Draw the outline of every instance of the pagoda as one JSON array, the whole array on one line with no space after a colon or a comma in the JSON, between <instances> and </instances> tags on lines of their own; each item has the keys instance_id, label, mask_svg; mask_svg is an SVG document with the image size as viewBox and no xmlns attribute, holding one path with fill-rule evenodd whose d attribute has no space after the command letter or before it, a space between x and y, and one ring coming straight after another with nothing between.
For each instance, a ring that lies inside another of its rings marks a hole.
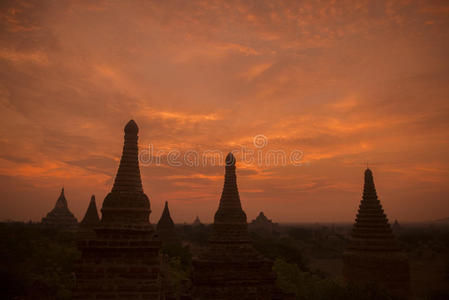
<instances>
[{"instance_id":1,"label":"pagoda","mask_svg":"<svg viewBox=\"0 0 449 300\"><path fill-rule=\"evenodd\" d=\"M178 242L178 237L176 232L175 225L170 215L170 212L168 207L168 203L166 200L164 209L160 219L156 227L157 232L161 241L166 244L170 243L174 243Z\"/></svg>"},{"instance_id":2,"label":"pagoda","mask_svg":"<svg viewBox=\"0 0 449 300\"><path fill-rule=\"evenodd\" d=\"M275 289L275 276L272 270L272 262L261 256L253 247L247 228L247 218L245 213L242 209L236 179L235 157L230 153L226 156L226 168L224 184L219 206L214 218L212 233L209 239L207 249L193 260L193 275L192 282L193 286L192 295L193 299L237 299L241 300L250 299L274 299Z\"/></svg>"},{"instance_id":3,"label":"pagoda","mask_svg":"<svg viewBox=\"0 0 449 300\"><path fill-rule=\"evenodd\" d=\"M278 225L277 223L273 223L272 220L268 219L262 211L261 211L257 217L250 223L248 227L250 231L258 232L258 233L271 235L272 234L276 232L278 232Z\"/></svg>"},{"instance_id":4,"label":"pagoda","mask_svg":"<svg viewBox=\"0 0 449 300\"><path fill-rule=\"evenodd\" d=\"M78 228L77 237L79 239L87 239L94 238L96 237L95 233L94 228L99 224L100 220L98 213L95 199L95 195L92 195L91 198L88 208L85 215L83 219L80 223Z\"/></svg>"},{"instance_id":5,"label":"pagoda","mask_svg":"<svg viewBox=\"0 0 449 300\"><path fill-rule=\"evenodd\" d=\"M396 218L392 226L392 229L394 233L398 233L401 229L401 227L397 219Z\"/></svg>"},{"instance_id":6,"label":"pagoda","mask_svg":"<svg viewBox=\"0 0 449 300\"><path fill-rule=\"evenodd\" d=\"M70 212L64 192L64 188L62 188L61 193L59 197L56 202L55 207L45 216L47 217L42 218L42 224L53 227L57 228L68 229L75 229L78 224L77 220L71 212Z\"/></svg>"},{"instance_id":7,"label":"pagoda","mask_svg":"<svg viewBox=\"0 0 449 300\"><path fill-rule=\"evenodd\" d=\"M393 294L404 296L408 295L410 282L409 267L407 256L400 249L398 242L393 233L388 220L377 196L373 178L373 174L370 169L366 169L365 173L363 197L361 201L349 243L346 250L343 255L343 275L347 281L364 284L369 283L375 283L388 290Z\"/></svg>"},{"instance_id":8,"label":"pagoda","mask_svg":"<svg viewBox=\"0 0 449 300\"><path fill-rule=\"evenodd\" d=\"M123 151L116 177L111 191L105 198L101 209L102 215L100 222L94 227L95 237L91 239L83 239L78 241L78 247L81 253L81 258L76 267L76 284L73 294L73 299L160 299L161 295L160 272L160 242L157 238L153 226L149 223L150 207L150 200L143 191L138 160L138 126L132 119L125 127Z\"/></svg>"},{"instance_id":9,"label":"pagoda","mask_svg":"<svg viewBox=\"0 0 449 300\"><path fill-rule=\"evenodd\" d=\"M197 215L193 223L192 224L193 227L203 226L202 222L200 220L198 215Z\"/></svg>"}]
</instances>

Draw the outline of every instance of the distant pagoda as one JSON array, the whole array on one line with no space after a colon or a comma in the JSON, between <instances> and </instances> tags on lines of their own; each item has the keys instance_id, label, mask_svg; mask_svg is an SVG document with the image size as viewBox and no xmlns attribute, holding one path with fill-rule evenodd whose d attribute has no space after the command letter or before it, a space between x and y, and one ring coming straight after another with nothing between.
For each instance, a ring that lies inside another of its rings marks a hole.
<instances>
[{"instance_id":1,"label":"distant pagoda","mask_svg":"<svg viewBox=\"0 0 449 300\"><path fill-rule=\"evenodd\" d=\"M264 234L271 234L278 231L278 225L277 223L273 223L272 220L268 219L262 211L261 211L254 221L252 221L248 226L249 230Z\"/></svg>"},{"instance_id":2,"label":"distant pagoda","mask_svg":"<svg viewBox=\"0 0 449 300\"><path fill-rule=\"evenodd\" d=\"M102 217L100 223L94 227L95 238L79 240L78 247L82 254L76 269L76 285L73 295L73 299L160 299L161 292L160 275L160 242L155 236L155 231L149 222L150 208L150 201L143 191L138 160L138 126L132 119L125 127L124 147L120 163L112 190L105 198L102 208Z\"/></svg>"},{"instance_id":3,"label":"distant pagoda","mask_svg":"<svg viewBox=\"0 0 449 300\"><path fill-rule=\"evenodd\" d=\"M96 196L92 195L91 198L88 208L85 215L83 219L80 223L78 228L77 237L79 239L87 239L96 238L96 234L94 230L94 228L98 225L100 221L98 213L96 204L95 197Z\"/></svg>"},{"instance_id":4,"label":"distant pagoda","mask_svg":"<svg viewBox=\"0 0 449 300\"><path fill-rule=\"evenodd\" d=\"M193 227L201 226L203 225L200 220L198 215L197 217L196 215L196 217L193 223L192 224Z\"/></svg>"},{"instance_id":5,"label":"distant pagoda","mask_svg":"<svg viewBox=\"0 0 449 300\"><path fill-rule=\"evenodd\" d=\"M366 168L363 196L353 228L349 244L343 255L343 274L346 280L351 282L364 283L373 282L385 288L394 294L403 296L408 294L410 281L409 266L407 256L401 250L391 228L377 195L374 183L372 171Z\"/></svg>"},{"instance_id":6,"label":"distant pagoda","mask_svg":"<svg viewBox=\"0 0 449 300\"><path fill-rule=\"evenodd\" d=\"M226 158L226 169L224 186L218 210L215 215L212 233L205 251L193 260L193 299L237 299L241 300L248 299L273 299L275 288L275 276L272 270L272 262L261 256L253 247L247 229L247 220L246 215L241 206L236 179L235 158L230 152Z\"/></svg>"},{"instance_id":7,"label":"distant pagoda","mask_svg":"<svg viewBox=\"0 0 449 300\"><path fill-rule=\"evenodd\" d=\"M70 212L64 192L64 188L62 188L61 193L59 197L56 202L55 207L48 213L46 217L42 218L42 224L53 227L57 228L68 229L72 229L76 228L78 224L77 220L71 212Z\"/></svg>"},{"instance_id":8,"label":"distant pagoda","mask_svg":"<svg viewBox=\"0 0 449 300\"><path fill-rule=\"evenodd\" d=\"M168 207L168 203L166 200L164 209L160 219L156 227L157 232L162 243L174 243L178 242L178 237L176 231L175 225L170 215L170 212Z\"/></svg>"},{"instance_id":9,"label":"distant pagoda","mask_svg":"<svg viewBox=\"0 0 449 300\"><path fill-rule=\"evenodd\" d=\"M396 218L392 226L392 228L393 232L396 233L400 231L401 229L401 227L397 219Z\"/></svg>"}]
</instances>

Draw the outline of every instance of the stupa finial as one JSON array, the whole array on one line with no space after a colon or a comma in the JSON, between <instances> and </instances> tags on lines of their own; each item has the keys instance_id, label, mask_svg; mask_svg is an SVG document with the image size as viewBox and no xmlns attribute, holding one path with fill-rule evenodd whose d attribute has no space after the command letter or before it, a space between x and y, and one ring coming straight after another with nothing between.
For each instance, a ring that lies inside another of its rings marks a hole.
<instances>
[{"instance_id":1,"label":"stupa finial","mask_svg":"<svg viewBox=\"0 0 449 300\"><path fill-rule=\"evenodd\" d=\"M228 155L227 155L225 160L226 166L235 166L236 161L235 156L231 153L233 152L229 152Z\"/></svg>"},{"instance_id":2,"label":"stupa finial","mask_svg":"<svg viewBox=\"0 0 449 300\"><path fill-rule=\"evenodd\" d=\"M126 125L124 129L125 134L126 133L133 134L137 134L139 129L135 121L131 119Z\"/></svg>"}]
</instances>

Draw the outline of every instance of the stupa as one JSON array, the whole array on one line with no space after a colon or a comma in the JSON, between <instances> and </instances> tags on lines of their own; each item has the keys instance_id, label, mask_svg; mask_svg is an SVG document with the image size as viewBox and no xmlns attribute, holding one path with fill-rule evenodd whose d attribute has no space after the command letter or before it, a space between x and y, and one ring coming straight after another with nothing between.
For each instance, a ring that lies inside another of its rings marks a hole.
<instances>
[{"instance_id":1,"label":"stupa","mask_svg":"<svg viewBox=\"0 0 449 300\"><path fill-rule=\"evenodd\" d=\"M225 180L218 210L215 215L212 232L206 250L193 260L193 275L192 282L193 286L192 299L198 299L271 299L275 298L275 276L272 270L272 262L261 256L253 247L247 228L247 218L245 213L242 209L236 179L235 158L230 152L226 158L226 165Z\"/></svg>"},{"instance_id":2,"label":"stupa","mask_svg":"<svg viewBox=\"0 0 449 300\"><path fill-rule=\"evenodd\" d=\"M178 237L176 231L175 225L170 215L170 212L168 207L168 203L166 200L164 209L160 219L157 224L156 229L160 239L163 243L174 243L178 242Z\"/></svg>"},{"instance_id":3,"label":"stupa","mask_svg":"<svg viewBox=\"0 0 449 300\"><path fill-rule=\"evenodd\" d=\"M59 197L56 202L55 207L45 216L47 217L42 218L42 224L53 227L57 228L68 229L75 229L78 224L77 220L71 212L70 212L64 192L64 188L62 188L61 193Z\"/></svg>"},{"instance_id":4,"label":"stupa","mask_svg":"<svg viewBox=\"0 0 449 300\"><path fill-rule=\"evenodd\" d=\"M408 258L401 250L391 228L377 195L374 183L372 170L366 169L365 173L363 197L361 201L349 243L347 248L343 255L343 275L347 281L359 283L375 283L394 294L404 296L409 293L409 284L410 280Z\"/></svg>"},{"instance_id":5,"label":"stupa","mask_svg":"<svg viewBox=\"0 0 449 300\"><path fill-rule=\"evenodd\" d=\"M96 236L94 229L99 224L100 220L98 213L95 198L94 194L93 196L92 194L91 199L88 208L85 215L83 219L80 223L78 228L77 237L79 239L86 239L95 238Z\"/></svg>"},{"instance_id":6,"label":"stupa","mask_svg":"<svg viewBox=\"0 0 449 300\"><path fill-rule=\"evenodd\" d=\"M150 208L150 200L143 191L138 160L138 126L132 119L125 127L125 131L123 151L116 177L111 191L104 200L102 207L102 215L99 225L94 227L95 238L78 240L78 247L81 252L81 258L76 267L76 286L73 293L73 299L160 299L161 295L160 272L160 241L155 237L156 233L153 227L149 222Z\"/></svg>"}]
</instances>

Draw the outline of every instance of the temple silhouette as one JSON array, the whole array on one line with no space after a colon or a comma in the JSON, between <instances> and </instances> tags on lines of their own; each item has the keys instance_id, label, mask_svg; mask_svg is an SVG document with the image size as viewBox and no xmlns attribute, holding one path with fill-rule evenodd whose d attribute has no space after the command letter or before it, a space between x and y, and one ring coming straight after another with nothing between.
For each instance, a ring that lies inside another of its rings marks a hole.
<instances>
[{"instance_id":1,"label":"temple silhouette","mask_svg":"<svg viewBox=\"0 0 449 300\"><path fill-rule=\"evenodd\" d=\"M175 225L171 217L168 205L168 203L166 200L163 212L160 219L157 224L156 229L158 234L161 241L166 244L175 243L179 242L179 239L176 230Z\"/></svg>"},{"instance_id":2,"label":"temple silhouette","mask_svg":"<svg viewBox=\"0 0 449 300\"><path fill-rule=\"evenodd\" d=\"M196 227L197 226L201 226L204 224L200 221L199 216L196 216L195 220L193 221L192 226Z\"/></svg>"},{"instance_id":3,"label":"temple silhouette","mask_svg":"<svg viewBox=\"0 0 449 300\"><path fill-rule=\"evenodd\" d=\"M78 247L81 252L81 258L76 267L76 284L73 294L73 299L160 299L161 293L160 266L160 258L159 251L161 242L157 237L153 226L149 223L150 207L150 200L143 191L138 160L138 126L132 119L125 127L125 131L123 151L116 177L111 191L104 200L101 211L102 217L98 225L93 227L95 234L92 239L82 239L78 241Z\"/></svg>"},{"instance_id":4,"label":"temple silhouette","mask_svg":"<svg viewBox=\"0 0 449 300\"><path fill-rule=\"evenodd\" d=\"M94 238L96 237L94 229L99 223L100 221L96 204L95 196L93 195L92 194L91 199L89 205L84 217L80 223L79 226L77 233L77 239L87 239Z\"/></svg>"},{"instance_id":5,"label":"temple silhouette","mask_svg":"<svg viewBox=\"0 0 449 300\"><path fill-rule=\"evenodd\" d=\"M271 234L276 233L279 231L279 227L277 223L273 223L271 219L269 219L265 216L264 212L261 211L257 217L248 225L249 230L252 231L265 235L273 235Z\"/></svg>"},{"instance_id":6,"label":"temple silhouette","mask_svg":"<svg viewBox=\"0 0 449 300\"><path fill-rule=\"evenodd\" d=\"M377 195L374 183L373 174L370 169L366 169L365 174L363 195L347 249L343 255L343 274L346 280L351 282L364 283L373 282L387 289L395 294L403 296L409 294L410 282L409 266L407 256L401 250L382 207Z\"/></svg>"},{"instance_id":7,"label":"temple silhouette","mask_svg":"<svg viewBox=\"0 0 449 300\"><path fill-rule=\"evenodd\" d=\"M223 189L219 204L219 208L215 214L212 233L210 237L207 249L193 261L193 276L192 280L193 288L192 295L194 299L277 299L282 296L277 293L275 285L275 276L272 270L272 262L264 258L253 248L247 228L247 217L241 206L236 177L235 157L230 152L226 158L225 177Z\"/></svg>"},{"instance_id":8,"label":"temple silhouette","mask_svg":"<svg viewBox=\"0 0 449 300\"><path fill-rule=\"evenodd\" d=\"M150 200L143 191L138 158L138 125L132 120L125 125L123 151L112 189L103 201L100 218L97 208L95 196L92 196L83 219L79 224L68 208L63 188L54 208L42 221L43 225L64 228L78 228L76 238L81 257L76 265L73 299L185 299L250 300L292 299L292 295L282 293L276 286L276 276L272 269L274 263L256 251L252 244L248 228L270 234L278 230L278 225L267 218L262 211L249 225L241 204L236 177L236 159L232 153L227 154L223 188L207 246L193 257L191 281L181 296L175 296L169 273L169 261L164 259L161 253L161 244L181 244L167 201L155 229L149 222ZM376 193L372 171L366 168L363 195L348 245L343 255L343 274L346 281L365 284L373 282L399 296L409 296L410 284L408 258L401 250ZM197 216L191 227L205 228Z\"/></svg>"},{"instance_id":9,"label":"temple silhouette","mask_svg":"<svg viewBox=\"0 0 449 300\"><path fill-rule=\"evenodd\" d=\"M62 188L59 196L53 209L42 219L41 223L46 226L65 229L75 229L78 224L77 220L69 209L67 201L64 192L64 188Z\"/></svg>"}]
</instances>

